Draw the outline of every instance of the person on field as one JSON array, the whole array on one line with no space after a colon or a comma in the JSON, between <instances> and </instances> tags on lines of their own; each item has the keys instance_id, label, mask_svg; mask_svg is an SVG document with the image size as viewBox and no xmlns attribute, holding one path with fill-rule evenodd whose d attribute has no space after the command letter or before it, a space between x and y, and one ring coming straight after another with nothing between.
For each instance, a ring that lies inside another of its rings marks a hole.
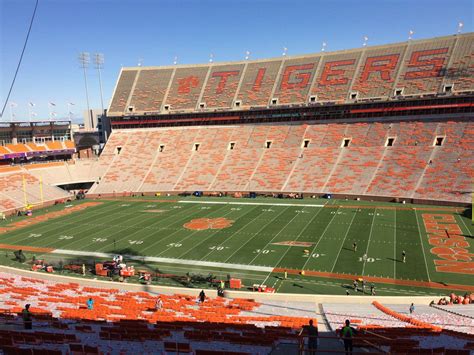
<instances>
[{"instance_id":1,"label":"person on field","mask_svg":"<svg viewBox=\"0 0 474 355\"><path fill-rule=\"evenodd\" d=\"M350 322L348 319L345 321L345 325L342 329L340 335L341 333L341 338L343 339L345 351L346 354L352 354L353 350L353 339L354 335L358 332L355 329L350 326Z\"/></svg>"},{"instance_id":2,"label":"person on field","mask_svg":"<svg viewBox=\"0 0 474 355\"><path fill-rule=\"evenodd\" d=\"M406 253L404 249L402 252L402 262L405 263L406 263Z\"/></svg>"},{"instance_id":3,"label":"person on field","mask_svg":"<svg viewBox=\"0 0 474 355\"><path fill-rule=\"evenodd\" d=\"M353 246L353 252L356 252L357 250L357 244L355 241L352 246Z\"/></svg>"},{"instance_id":4,"label":"person on field","mask_svg":"<svg viewBox=\"0 0 474 355\"><path fill-rule=\"evenodd\" d=\"M29 312L30 304L26 304L24 309L22 311L22 316L24 324L24 329L32 329L32 316L30 310Z\"/></svg>"},{"instance_id":5,"label":"person on field","mask_svg":"<svg viewBox=\"0 0 474 355\"><path fill-rule=\"evenodd\" d=\"M371 295L374 296L375 294L375 288L374 284L371 284L370 289Z\"/></svg>"},{"instance_id":6,"label":"person on field","mask_svg":"<svg viewBox=\"0 0 474 355\"><path fill-rule=\"evenodd\" d=\"M303 330L308 338L308 346L309 354L316 354L317 349L318 345L318 328L313 325L313 319L309 320L309 325L303 327Z\"/></svg>"},{"instance_id":7,"label":"person on field","mask_svg":"<svg viewBox=\"0 0 474 355\"><path fill-rule=\"evenodd\" d=\"M412 302L409 308L409 311L410 315L413 314L413 313L415 310L414 302L413 304Z\"/></svg>"}]
</instances>

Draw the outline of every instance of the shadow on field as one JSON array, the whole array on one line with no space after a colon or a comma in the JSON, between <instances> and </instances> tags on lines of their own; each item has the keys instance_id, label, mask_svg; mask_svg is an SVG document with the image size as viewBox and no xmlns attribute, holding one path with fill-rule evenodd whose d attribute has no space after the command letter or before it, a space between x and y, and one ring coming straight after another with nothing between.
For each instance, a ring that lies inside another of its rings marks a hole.
<instances>
[{"instance_id":1,"label":"shadow on field","mask_svg":"<svg viewBox=\"0 0 474 355\"><path fill-rule=\"evenodd\" d=\"M400 263L401 262L403 261L400 261L400 260L389 257L387 257L387 259L392 261Z\"/></svg>"}]
</instances>

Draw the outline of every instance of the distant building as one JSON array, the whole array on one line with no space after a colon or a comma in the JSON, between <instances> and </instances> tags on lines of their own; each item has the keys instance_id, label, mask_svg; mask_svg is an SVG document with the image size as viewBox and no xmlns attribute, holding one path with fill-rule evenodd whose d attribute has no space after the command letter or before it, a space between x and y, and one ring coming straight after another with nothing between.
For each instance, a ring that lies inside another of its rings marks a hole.
<instances>
[{"instance_id":1,"label":"distant building","mask_svg":"<svg viewBox=\"0 0 474 355\"><path fill-rule=\"evenodd\" d=\"M87 132L98 132L100 141L101 144L105 144L110 134L110 124L104 112L100 109L93 109L89 110L85 110L83 113L84 125L83 129Z\"/></svg>"}]
</instances>

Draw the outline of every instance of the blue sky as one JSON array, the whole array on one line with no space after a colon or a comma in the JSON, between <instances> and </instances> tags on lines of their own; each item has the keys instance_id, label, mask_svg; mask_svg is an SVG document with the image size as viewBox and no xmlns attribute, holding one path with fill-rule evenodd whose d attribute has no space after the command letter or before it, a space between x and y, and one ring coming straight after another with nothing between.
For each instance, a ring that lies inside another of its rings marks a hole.
<instances>
[{"instance_id":1,"label":"blue sky","mask_svg":"<svg viewBox=\"0 0 474 355\"><path fill-rule=\"evenodd\" d=\"M35 103L36 118L48 118L48 102L56 102L57 117L66 117L68 112L67 103L72 101L75 117L82 117L82 112L86 107L83 73L76 58L81 51L104 53L105 63L102 75L105 106L108 105L121 66L135 66L141 57L144 65L170 65L176 55L179 63L203 63L208 61L210 52L214 54L214 61L241 60L249 49L252 59L281 56L283 47L287 47L289 56L319 52L323 41L327 42L327 51L354 48L362 45L364 35L369 36L369 45L384 44L406 40L410 29L415 31L414 39L454 34L459 20L464 23L464 33L473 31L473 0L440 1L436 0L327 0L323 1L283 0L177 0L173 1L143 0L40 0L35 21L23 61L10 101L19 104L14 110L17 120L28 119L28 102ZM4 103L24 41L35 0L0 0L0 105ZM101 107L97 72L92 64L87 74L91 107ZM2 120L10 120L8 105Z\"/></svg>"}]
</instances>

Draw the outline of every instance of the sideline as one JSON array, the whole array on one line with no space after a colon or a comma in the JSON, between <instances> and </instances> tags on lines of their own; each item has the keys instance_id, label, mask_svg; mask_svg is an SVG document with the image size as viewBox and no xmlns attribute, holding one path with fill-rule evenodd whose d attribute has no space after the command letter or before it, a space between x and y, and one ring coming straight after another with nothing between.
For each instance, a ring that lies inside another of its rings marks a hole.
<instances>
[{"instance_id":1,"label":"sideline","mask_svg":"<svg viewBox=\"0 0 474 355\"><path fill-rule=\"evenodd\" d=\"M305 270L305 275L326 278L349 280L353 280L361 278L369 282L381 283L393 285L398 285L420 287L442 290L442 289L474 292L474 285L449 284L445 284L433 282L413 280L408 280L388 278L373 276L369 276L350 274L343 274L327 272ZM285 268L275 268L273 272L277 273L300 274L301 270Z\"/></svg>"},{"instance_id":2,"label":"sideline","mask_svg":"<svg viewBox=\"0 0 474 355\"><path fill-rule=\"evenodd\" d=\"M204 204L213 204L236 205L253 205L276 206L282 206L287 207L285 206L296 207L323 207L326 205L314 204L302 204L280 203L270 203L248 202L235 202L213 201L195 201L183 200L179 200L178 203Z\"/></svg>"}]
</instances>

